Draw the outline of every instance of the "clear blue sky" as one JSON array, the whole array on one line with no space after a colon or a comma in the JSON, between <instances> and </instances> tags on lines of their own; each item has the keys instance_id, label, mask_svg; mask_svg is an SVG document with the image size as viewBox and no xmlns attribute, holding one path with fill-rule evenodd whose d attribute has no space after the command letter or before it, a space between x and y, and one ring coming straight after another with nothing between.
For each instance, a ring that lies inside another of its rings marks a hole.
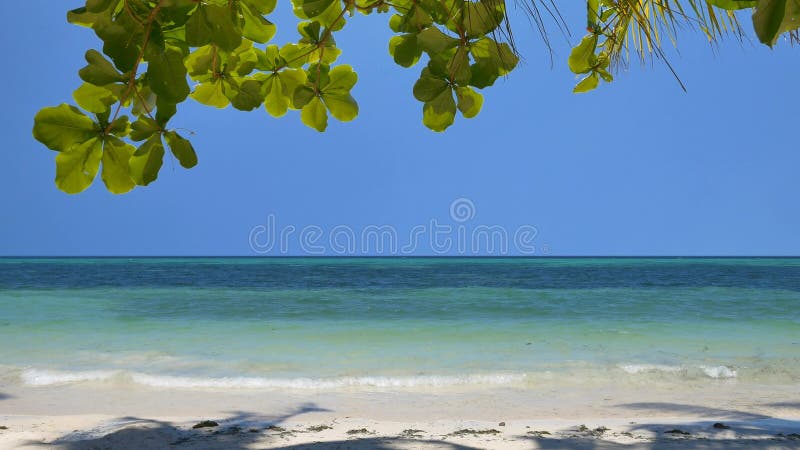
<instances>
[{"instance_id":1,"label":"clear blue sky","mask_svg":"<svg viewBox=\"0 0 800 450\"><path fill-rule=\"evenodd\" d=\"M31 139L32 118L39 108L69 101L86 48L99 46L92 32L66 24L65 10L80 2L29 1L0 3L0 14L10 18L0 30L6 65L0 76L4 90L3 149L0 156L0 255L254 255L249 242L250 231L273 213L280 227L316 225L327 231L340 224L358 230L370 224L391 225L405 235L416 225L434 220L454 224L448 210L454 198L469 198L475 206L475 216L468 225L535 226L538 252L556 255L679 255L800 254L800 153L798 149L798 53L786 44L773 51L754 43L725 42L717 49L710 48L700 33L681 36L680 54L670 50L671 60L689 89L684 94L663 65L633 66L593 94L577 96L570 92L575 80L566 67L568 45L552 26L556 60L552 69L544 47L519 10L513 13L516 36L526 60L511 76L485 91L486 101L482 114L471 120L461 119L443 135L430 132L421 125L421 106L410 93L421 66L407 70L395 65L388 54L388 16L355 17L336 38L344 52L339 62L354 65L360 77L354 92L362 114L352 123L332 122L327 133L319 134L302 125L296 112L276 121L263 112L218 111L186 102L173 125L192 130L201 163L188 172L168 158L156 183L123 196L110 195L99 180L86 193L68 197L53 186L55 154ZM577 42L584 22L582 2L561 2ZM293 26L283 21L276 43L294 39ZM278 2L285 20L290 2Z\"/></svg>"}]
</instances>

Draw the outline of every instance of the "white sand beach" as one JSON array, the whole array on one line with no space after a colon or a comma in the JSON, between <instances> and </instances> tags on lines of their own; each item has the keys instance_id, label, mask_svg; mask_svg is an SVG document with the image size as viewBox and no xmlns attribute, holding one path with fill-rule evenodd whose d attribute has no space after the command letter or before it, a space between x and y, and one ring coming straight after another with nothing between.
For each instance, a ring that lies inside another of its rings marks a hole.
<instances>
[{"instance_id":1,"label":"white sand beach","mask_svg":"<svg viewBox=\"0 0 800 450\"><path fill-rule=\"evenodd\" d=\"M112 382L104 386L70 385L39 387L4 386L0 393L0 448L7 449L315 449L732 449L800 449L800 398L795 387L744 385L733 381L674 388L642 385L637 388L589 387L538 389L382 390L320 391L182 390L121 386ZM206 427L193 428L203 421L214 421Z\"/></svg>"}]
</instances>

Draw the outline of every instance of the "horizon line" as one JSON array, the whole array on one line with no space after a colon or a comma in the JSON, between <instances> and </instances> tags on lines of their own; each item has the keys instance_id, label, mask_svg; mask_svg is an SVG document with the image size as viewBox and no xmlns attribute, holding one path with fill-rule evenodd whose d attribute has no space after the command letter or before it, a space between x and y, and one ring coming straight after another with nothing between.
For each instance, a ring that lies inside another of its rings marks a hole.
<instances>
[{"instance_id":1,"label":"horizon line","mask_svg":"<svg viewBox=\"0 0 800 450\"><path fill-rule=\"evenodd\" d=\"M532 255L0 255L0 259L204 259L214 258L221 259L374 259L593 259L711 259L739 259L743 258L758 259L798 259L800 255L542 255L538 256Z\"/></svg>"}]
</instances>

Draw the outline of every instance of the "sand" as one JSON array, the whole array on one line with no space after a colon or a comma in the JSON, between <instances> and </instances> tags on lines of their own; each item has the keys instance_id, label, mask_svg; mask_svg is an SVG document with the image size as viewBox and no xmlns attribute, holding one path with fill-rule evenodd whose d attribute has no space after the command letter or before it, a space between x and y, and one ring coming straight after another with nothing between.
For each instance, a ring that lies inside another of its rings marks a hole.
<instances>
[{"instance_id":1,"label":"sand","mask_svg":"<svg viewBox=\"0 0 800 450\"><path fill-rule=\"evenodd\" d=\"M800 390L795 386L756 385L722 382L680 388L647 386L603 387L592 386L551 389L484 388L452 390L425 390L279 391L155 389L116 384L27 387L16 385L0 386L0 428L0 449L250 449L263 448L286 449L730 449L800 449ZM192 427L204 420L214 421L217 425L200 428Z\"/></svg>"}]
</instances>

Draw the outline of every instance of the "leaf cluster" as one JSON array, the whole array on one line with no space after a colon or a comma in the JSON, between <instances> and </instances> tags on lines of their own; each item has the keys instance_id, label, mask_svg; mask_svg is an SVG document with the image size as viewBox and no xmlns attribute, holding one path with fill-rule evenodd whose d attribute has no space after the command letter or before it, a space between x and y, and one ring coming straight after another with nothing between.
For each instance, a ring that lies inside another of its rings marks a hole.
<instances>
[{"instance_id":1,"label":"leaf cluster","mask_svg":"<svg viewBox=\"0 0 800 450\"><path fill-rule=\"evenodd\" d=\"M800 22L800 0L587 0L587 34L573 49L569 58L569 67L573 73L583 76L573 90L577 93L586 92L596 88L601 79L607 82L614 81L609 69L627 60L631 51L643 58L645 54L654 54L669 65L661 48L662 41L667 40L676 43L678 28L683 25L701 30L711 42L726 34L744 35L736 12L742 10L752 10L752 24L756 35L761 42L771 47L775 45L781 35L787 35L791 40L796 41Z\"/></svg>"},{"instance_id":2,"label":"leaf cluster","mask_svg":"<svg viewBox=\"0 0 800 450\"><path fill-rule=\"evenodd\" d=\"M123 193L156 180L168 149L184 168L196 166L197 156L191 143L168 125L180 106L188 98L208 106L250 111L262 108L275 118L297 109L302 123L320 132L327 128L329 117L345 122L355 119L360 109L351 92L359 79L351 66L336 63L341 53L334 36L356 12L363 14L394 12L390 27L398 34L389 42L389 52L402 67L414 66L424 53L430 58L412 92L423 104L423 124L440 132L453 123L457 109L465 117L474 117L481 109L484 97L476 90L486 88L515 67L518 59L507 44L494 39L493 33L504 19L505 6L502 0L396 0L292 0L293 11L298 18L298 40L281 46L271 43L277 28L268 18L277 0L86 0L84 6L67 12L68 22L92 29L102 44L101 50L89 49L85 56L87 65L78 72L83 83L74 91L75 104L44 108L35 116L33 136L56 152L56 185L65 192L78 193L91 186L98 173L111 193Z\"/></svg>"},{"instance_id":3,"label":"leaf cluster","mask_svg":"<svg viewBox=\"0 0 800 450\"><path fill-rule=\"evenodd\" d=\"M196 166L198 159L191 142L169 126L180 105L188 99L213 107L251 111L263 108L271 116L280 117L295 109L304 125L321 132L327 129L330 117L343 122L353 120L360 111L352 92L359 78L351 66L337 63L341 53L334 37L355 14L391 13L389 25L394 34L388 44L389 54L400 67L423 66L411 92L422 105L422 123L433 131L444 131L454 123L457 114L469 119L479 114L484 101L483 90L514 70L520 60L511 42L505 0L292 0L293 13L298 17L297 40L280 46L272 42L277 26L267 18L276 7L276 0L86 0L84 5L67 13L68 22L92 29L102 46L85 52L86 65L77 73L83 82L73 93L75 104L44 108L35 116L33 136L56 153L56 185L66 193L77 193L89 188L99 173L109 192L124 193L156 181L167 150L185 169ZM783 33L796 39L800 22L800 0L587 0L587 34L572 51L568 60L569 69L582 77L573 92L586 92L613 80L612 72L633 51L641 55L652 51L659 56L662 39L675 40L677 27L685 23L700 28L711 41L726 33L740 33L737 10L753 9L752 22L759 40L772 47Z\"/></svg>"}]
</instances>

